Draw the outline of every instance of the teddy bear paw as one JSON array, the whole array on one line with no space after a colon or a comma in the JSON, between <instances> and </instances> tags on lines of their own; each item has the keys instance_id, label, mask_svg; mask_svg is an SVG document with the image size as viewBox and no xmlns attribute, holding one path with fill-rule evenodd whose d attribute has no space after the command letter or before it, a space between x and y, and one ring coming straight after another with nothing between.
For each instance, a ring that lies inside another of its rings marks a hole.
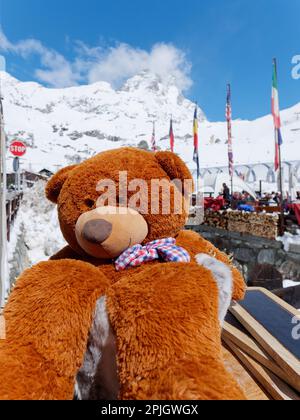
<instances>
[{"instance_id":1,"label":"teddy bear paw","mask_svg":"<svg viewBox=\"0 0 300 420\"><path fill-rule=\"evenodd\" d=\"M196 259L197 263L202 266L211 271L216 282L218 287L219 293L219 318L221 326L223 325L227 312L231 303L232 296L233 280L231 269L227 265L216 259L206 254L197 254Z\"/></svg>"}]
</instances>

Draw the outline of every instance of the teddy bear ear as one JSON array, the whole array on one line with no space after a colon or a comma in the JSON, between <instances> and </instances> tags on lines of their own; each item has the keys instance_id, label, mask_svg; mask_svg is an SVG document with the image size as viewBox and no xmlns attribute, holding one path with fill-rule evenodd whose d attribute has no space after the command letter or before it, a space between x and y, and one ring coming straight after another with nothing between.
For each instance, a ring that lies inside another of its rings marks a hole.
<instances>
[{"instance_id":1,"label":"teddy bear ear","mask_svg":"<svg viewBox=\"0 0 300 420\"><path fill-rule=\"evenodd\" d=\"M54 175L52 177L46 186L45 192L48 199L49 200L55 204L57 204L58 197L63 186L73 169L74 169L79 166L77 165L74 165L63 168Z\"/></svg>"},{"instance_id":2,"label":"teddy bear ear","mask_svg":"<svg viewBox=\"0 0 300 420\"><path fill-rule=\"evenodd\" d=\"M179 156L174 153L170 152L156 152L155 156L160 165L167 174L171 180L180 179L181 181L188 180L193 180L192 176L189 170L186 165Z\"/></svg>"}]
</instances>

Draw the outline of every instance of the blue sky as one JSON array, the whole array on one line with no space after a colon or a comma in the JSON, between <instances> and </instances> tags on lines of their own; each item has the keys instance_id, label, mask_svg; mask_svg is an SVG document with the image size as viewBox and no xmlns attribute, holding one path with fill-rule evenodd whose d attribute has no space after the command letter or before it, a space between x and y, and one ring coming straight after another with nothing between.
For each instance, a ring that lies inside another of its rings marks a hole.
<instances>
[{"instance_id":1,"label":"blue sky","mask_svg":"<svg viewBox=\"0 0 300 420\"><path fill-rule=\"evenodd\" d=\"M300 81L292 78L292 58L300 53L300 0L294 0L103 0L0 0L0 22L2 29L0 40L0 53L6 57L8 71L21 80L37 80L49 86L79 84L105 78L116 86L121 85L123 75L129 76L142 66L149 66L165 74L174 73L179 86L185 89L186 96L198 102L210 120L224 120L226 82L231 82L233 94L233 113L235 118L251 119L270 113L270 99L272 70L271 63L274 55L278 59L281 108L289 107L300 101Z\"/></svg>"}]
</instances>

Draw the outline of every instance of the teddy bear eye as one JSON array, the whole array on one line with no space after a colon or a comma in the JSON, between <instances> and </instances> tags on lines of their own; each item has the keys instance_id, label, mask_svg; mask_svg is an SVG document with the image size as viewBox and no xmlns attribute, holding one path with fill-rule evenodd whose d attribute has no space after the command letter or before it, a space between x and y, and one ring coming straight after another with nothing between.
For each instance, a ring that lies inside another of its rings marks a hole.
<instances>
[{"instance_id":1,"label":"teddy bear eye","mask_svg":"<svg viewBox=\"0 0 300 420\"><path fill-rule=\"evenodd\" d=\"M85 201L85 205L89 208L93 208L95 204L95 201L91 199L86 199Z\"/></svg>"}]
</instances>

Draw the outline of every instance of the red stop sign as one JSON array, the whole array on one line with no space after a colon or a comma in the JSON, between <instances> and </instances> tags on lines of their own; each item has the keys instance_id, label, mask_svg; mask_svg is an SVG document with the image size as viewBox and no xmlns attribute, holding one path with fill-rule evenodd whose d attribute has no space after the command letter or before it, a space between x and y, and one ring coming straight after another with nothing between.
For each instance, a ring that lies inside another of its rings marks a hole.
<instances>
[{"instance_id":1,"label":"red stop sign","mask_svg":"<svg viewBox=\"0 0 300 420\"><path fill-rule=\"evenodd\" d=\"M19 141L15 141L11 143L10 147L10 151L13 155L17 157L21 157L25 155L26 153L27 148L25 144L23 142Z\"/></svg>"}]
</instances>

